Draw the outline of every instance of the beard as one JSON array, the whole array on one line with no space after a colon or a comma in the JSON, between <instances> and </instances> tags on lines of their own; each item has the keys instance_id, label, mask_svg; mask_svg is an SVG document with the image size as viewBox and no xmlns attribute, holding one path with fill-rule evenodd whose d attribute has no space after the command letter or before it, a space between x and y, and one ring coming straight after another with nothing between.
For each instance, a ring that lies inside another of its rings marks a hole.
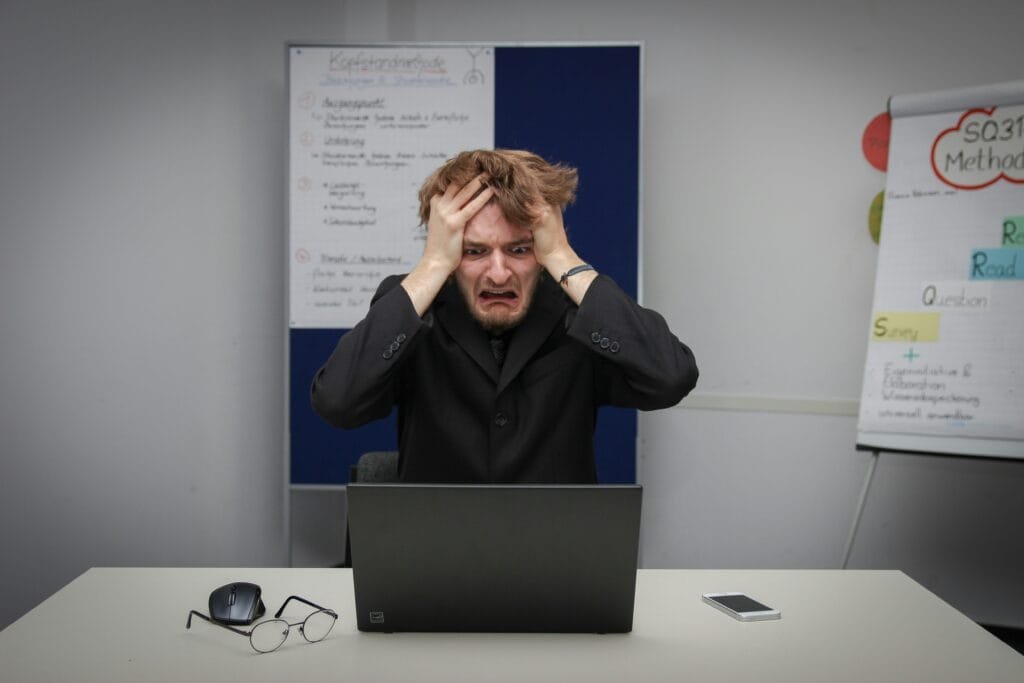
<instances>
[{"instance_id":1,"label":"beard","mask_svg":"<svg viewBox=\"0 0 1024 683\"><path fill-rule=\"evenodd\" d=\"M504 311L496 311L482 312L474 308L470 310L473 317L487 333L494 335L502 334L518 326L526 316L530 307L528 302L522 308L514 312Z\"/></svg>"}]
</instances>

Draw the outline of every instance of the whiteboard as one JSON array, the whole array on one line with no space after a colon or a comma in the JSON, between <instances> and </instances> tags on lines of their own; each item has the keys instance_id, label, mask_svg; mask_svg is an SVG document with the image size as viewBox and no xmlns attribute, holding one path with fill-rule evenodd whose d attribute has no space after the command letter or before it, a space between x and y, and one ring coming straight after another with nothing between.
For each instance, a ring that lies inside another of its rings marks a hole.
<instances>
[{"instance_id":1,"label":"whiteboard","mask_svg":"<svg viewBox=\"0 0 1024 683\"><path fill-rule=\"evenodd\" d=\"M1024 81L959 91L892 98L892 124L881 239L858 423L858 446L874 449L1024 458L1024 194Z\"/></svg>"}]
</instances>

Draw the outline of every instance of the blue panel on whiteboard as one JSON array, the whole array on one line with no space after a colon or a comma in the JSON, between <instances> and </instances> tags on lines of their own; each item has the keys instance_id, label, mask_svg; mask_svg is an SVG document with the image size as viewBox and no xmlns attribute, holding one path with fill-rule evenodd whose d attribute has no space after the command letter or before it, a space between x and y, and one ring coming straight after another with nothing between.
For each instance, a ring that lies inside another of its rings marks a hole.
<instances>
[{"instance_id":1,"label":"blue panel on whiteboard","mask_svg":"<svg viewBox=\"0 0 1024 683\"><path fill-rule=\"evenodd\" d=\"M638 46L604 47L496 48L495 54L496 81L495 104L495 146L528 149L551 161L562 162L580 169L580 181L576 203L566 211L565 222L571 240L578 253L614 279L626 291L636 297L638 276L640 50Z\"/></svg>"},{"instance_id":2,"label":"blue panel on whiteboard","mask_svg":"<svg viewBox=\"0 0 1024 683\"><path fill-rule=\"evenodd\" d=\"M292 484L347 484L349 468L363 452L374 450L397 450L396 420L394 413L388 419L371 423L355 430L344 431L331 427L312 411L309 398L310 385L316 372L327 359L345 330L333 329L292 329L290 335L290 421L291 467L290 480Z\"/></svg>"},{"instance_id":3,"label":"blue panel on whiteboard","mask_svg":"<svg viewBox=\"0 0 1024 683\"><path fill-rule=\"evenodd\" d=\"M495 49L495 147L530 149L551 162L561 162L579 169L580 181L576 203L567 210L564 217L571 242L579 255L615 280L626 291L636 298L638 277L639 201L640 46L568 47L503 47ZM601 408L595 439L597 466L601 483L631 483L636 481L635 457L637 421L635 410Z\"/></svg>"}]
</instances>

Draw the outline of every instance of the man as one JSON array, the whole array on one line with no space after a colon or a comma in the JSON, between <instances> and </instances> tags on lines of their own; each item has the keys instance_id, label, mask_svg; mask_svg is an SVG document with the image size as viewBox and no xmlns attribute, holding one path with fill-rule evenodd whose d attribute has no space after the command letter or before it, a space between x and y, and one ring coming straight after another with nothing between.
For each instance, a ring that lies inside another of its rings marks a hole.
<instances>
[{"instance_id":1,"label":"man","mask_svg":"<svg viewBox=\"0 0 1024 683\"><path fill-rule=\"evenodd\" d=\"M661 315L639 306L611 280L580 259L568 242L561 211L575 197L576 171L523 151L480 150L457 155L426 180L420 192L420 215L428 230L423 256L410 273L383 280L365 318L343 338L313 381L311 396L315 411L334 426L352 428L386 416L398 406L399 474L403 482L596 483L597 477L593 454L593 433L600 404L651 410L675 405L693 388L699 375L690 350L671 333Z\"/></svg>"}]
</instances>

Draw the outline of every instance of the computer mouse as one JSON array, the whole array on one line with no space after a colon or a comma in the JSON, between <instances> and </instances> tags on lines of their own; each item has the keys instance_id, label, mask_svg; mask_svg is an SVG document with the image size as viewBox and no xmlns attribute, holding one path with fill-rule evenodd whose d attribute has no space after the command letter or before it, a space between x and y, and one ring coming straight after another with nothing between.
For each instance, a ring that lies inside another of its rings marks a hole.
<instances>
[{"instance_id":1,"label":"computer mouse","mask_svg":"<svg viewBox=\"0 0 1024 683\"><path fill-rule=\"evenodd\" d=\"M250 624L265 613L265 607L261 597L261 588L257 585L245 582L237 582L222 586L211 592L209 599L209 612L211 618L222 623L240 625Z\"/></svg>"}]
</instances>

